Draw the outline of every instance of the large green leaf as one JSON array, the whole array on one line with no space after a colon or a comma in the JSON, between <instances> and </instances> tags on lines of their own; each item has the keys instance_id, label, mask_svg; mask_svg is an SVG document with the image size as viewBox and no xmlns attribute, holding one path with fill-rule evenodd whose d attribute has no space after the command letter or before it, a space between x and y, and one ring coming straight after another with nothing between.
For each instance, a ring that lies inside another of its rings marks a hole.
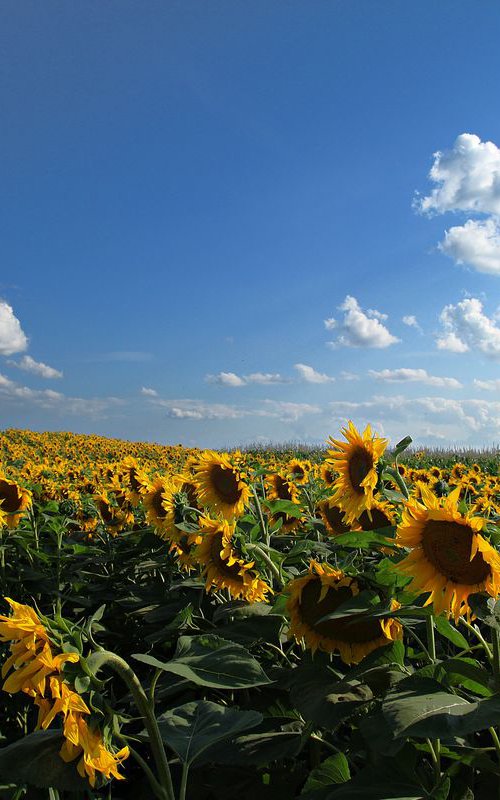
<instances>
[{"instance_id":1,"label":"large green leaf","mask_svg":"<svg viewBox=\"0 0 500 800\"><path fill-rule=\"evenodd\" d=\"M179 707L168 711L159 718L158 723L163 741L173 749L184 763L192 765L203 752L216 743L234 738L243 731L257 726L262 720L262 715L254 711L241 711L211 702L202 700L187 703Z\"/></svg>"},{"instance_id":2,"label":"large green leaf","mask_svg":"<svg viewBox=\"0 0 500 800\"><path fill-rule=\"evenodd\" d=\"M88 782L79 776L76 767L76 762L65 763L58 754L65 739L60 731L46 730L33 733L6 747L0 749L0 781L12 783L18 785L26 784L40 788L52 788L64 791L82 791L88 788Z\"/></svg>"},{"instance_id":3,"label":"large green leaf","mask_svg":"<svg viewBox=\"0 0 500 800\"><path fill-rule=\"evenodd\" d=\"M173 673L200 686L231 689L245 688L267 684L271 682L259 664L244 647L211 634L193 637L183 636L179 638L176 651L172 660L168 662L162 662L152 656L144 654L134 654L135 659L167 672Z\"/></svg>"},{"instance_id":4,"label":"large green leaf","mask_svg":"<svg viewBox=\"0 0 500 800\"><path fill-rule=\"evenodd\" d=\"M468 596L468 602L475 616L480 619L489 627L493 628L500 632L500 601L481 593L476 593Z\"/></svg>"},{"instance_id":5,"label":"large green leaf","mask_svg":"<svg viewBox=\"0 0 500 800\"><path fill-rule=\"evenodd\" d=\"M332 784L338 784L346 782L350 779L350 772L348 762L346 756L340 752L331 756L325 760L317 767L312 770L308 777L303 789L302 794L319 789Z\"/></svg>"},{"instance_id":6,"label":"large green leaf","mask_svg":"<svg viewBox=\"0 0 500 800\"><path fill-rule=\"evenodd\" d=\"M290 731L264 731L240 736L232 741L211 748L204 753L203 761L209 761L222 765L247 767L251 766L260 767L268 766L272 762L294 758L300 751L303 745L303 737L300 732Z\"/></svg>"},{"instance_id":7,"label":"large green leaf","mask_svg":"<svg viewBox=\"0 0 500 800\"><path fill-rule=\"evenodd\" d=\"M395 547L394 539L389 534L385 535L372 531L362 531L360 532L350 532L336 536L334 540L335 545L340 547L360 549L374 549L380 546L389 547Z\"/></svg>"},{"instance_id":8,"label":"large green leaf","mask_svg":"<svg viewBox=\"0 0 500 800\"><path fill-rule=\"evenodd\" d=\"M469 646L467 641L463 635L443 616L436 616L434 619L434 623L436 628L439 633L453 643L457 647L462 650L467 650Z\"/></svg>"},{"instance_id":9,"label":"large green leaf","mask_svg":"<svg viewBox=\"0 0 500 800\"><path fill-rule=\"evenodd\" d=\"M314 666L309 670L304 670L298 681L291 687L291 700L305 719L328 729L332 729L350 716L360 707L373 698L373 693L367 685L355 680L348 680L338 681L323 670L315 672Z\"/></svg>"}]
</instances>

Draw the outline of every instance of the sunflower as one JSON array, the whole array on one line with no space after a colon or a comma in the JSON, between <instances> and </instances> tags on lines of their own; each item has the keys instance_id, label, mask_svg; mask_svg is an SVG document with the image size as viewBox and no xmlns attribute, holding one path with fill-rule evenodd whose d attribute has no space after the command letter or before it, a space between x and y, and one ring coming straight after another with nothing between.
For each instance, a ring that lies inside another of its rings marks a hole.
<instances>
[{"instance_id":1,"label":"sunflower","mask_svg":"<svg viewBox=\"0 0 500 800\"><path fill-rule=\"evenodd\" d=\"M395 525L395 514L393 509L389 503L385 501L375 501L370 510L363 511L358 520L360 526L363 531L370 531L382 529L391 526Z\"/></svg>"},{"instance_id":2,"label":"sunflower","mask_svg":"<svg viewBox=\"0 0 500 800\"><path fill-rule=\"evenodd\" d=\"M339 606L358 594L360 590L356 580L333 568L326 564L320 564L313 560L310 564L308 575L292 580L287 587L289 594L287 608L290 618L289 636L300 642L303 638L307 647L314 652L318 649L328 652L338 651L342 660L347 664L356 664L372 651L382 646L402 637L402 627L399 622L392 618L384 619L367 619L362 617L356 622L356 614L320 622L321 618L335 611ZM395 601L391 602L391 611L395 611L400 605Z\"/></svg>"},{"instance_id":3,"label":"sunflower","mask_svg":"<svg viewBox=\"0 0 500 800\"><path fill-rule=\"evenodd\" d=\"M483 529L487 521L470 513L463 515L458 510L460 491L459 486L445 498L438 498L424 486L422 492L423 504L412 498L406 505L401 524L397 530L396 543L411 550L410 554L397 565L397 569L413 578L409 588L419 593L430 593L425 604L433 603L436 614L444 612L457 620L463 614L470 615L471 610L468 604L469 595L483 591L496 598L500 592L500 555L479 532Z\"/></svg>"},{"instance_id":4,"label":"sunflower","mask_svg":"<svg viewBox=\"0 0 500 800\"><path fill-rule=\"evenodd\" d=\"M318 508L321 518L329 535L340 535L360 527L354 523L355 527L354 528L350 525L346 524L344 520L344 511L337 505L331 505L330 501L327 498L319 503Z\"/></svg>"},{"instance_id":5,"label":"sunflower","mask_svg":"<svg viewBox=\"0 0 500 800\"><path fill-rule=\"evenodd\" d=\"M298 504L299 494L296 485L289 479L278 473L267 476L266 481L268 499L273 500L284 500ZM291 531L300 525L300 519L289 515L282 511L280 511L272 515L271 522L276 523L281 519L283 522L282 526L284 530Z\"/></svg>"},{"instance_id":6,"label":"sunflower","mask_svg":"<svg viewBox=\"0 0 500 800\"><path fill-rule=\"evenodd\" d=\"M132 523L134 519L133 514L130 510L124 494L103 492L94 498L95 504L103 522L109 532L113 534L117 533Z\"/></svg>"},{"instance_id":7,"label":"sunflower","mask_svg":"<svg viewBox=\"0 0 500 800\"><path fill-rule=\"evenodd\" d=\"M250 496L250 488L242 478L239 469L232 464L228 454L219 454L213 451L204 451L199 457L195 467L195 474L193 480L200 503L212 511L222 515L225 519L230 520L241 515Z\"/></svg>"},{"instance_id":8,"label":"sunflower","mask_svg":"<svg viewBox=\"0 0 500 800\"><path fill-rule=\"evenodd\" d=\"M173 482L166 477L158 476L143 494L143 500L148 524L155 528L157 534L162 538L172 541L178 538L179 533L175 526L175 500L174 496L175 486Z\"/></svg>"},{"instance_id":9,"label":"sunflower","mask_svg":"<svg viewBox=\"0 0 500 800\"><path fill-rule=\"evenodd\" d=\"M124 460L121 466L125 473L125 479L128 490L128 498L133 508L138 506L144 493L148 486L148 479L146 474L140 467L136 459L131 456L127 456Z\"/></svg>"},{"instance_id":10,"label":"sunflower","mask_svg":"<svg viewBox=\"0 0 500 800\"><path fill-rule=\"evenodd\" d=\"M17 527L22 515L31 505L32 499L32 495L30 491L22 487L15 482L7 479L4 475L0 473L0 509L6 514L5 521L6 526L11 529Z\"/></svg>"},{"instance_id":11,"label":"sunflower","mask_svg":"<svg viewBox=\"0 0 500 800\"><path fill-rule=\"evenodd\" d=\"M332 487L335 481L336 477L336 473L331 463L325 460L320 467L320 476L323 481L328 488Z\"/></svg>"},{"instance_id":12,"label":"sunflower","mask_svg":"<svg viewBox=\"0 0 500 800\"><path fill-rule=\"evenodd\" d=\"M310 461L306 460L293 459L289 461L287 468L287 473L297 484L302 485L307 483L312 466Z\"/></svg>"},{"instance_id":13,"label":"sunflower","mask_svg":"<svg viewBox=\"0 0 500 800\"><path fill-rule=\"evenodd\" d=\"M374 503L373 495L378 479L376 465L386 448L389 441L373 434L369 424L361 435L350 420L347 427L341 430L348 442L332 439L328 441L335 446L335 450L330 450L329 454L339 475L334 484L334 492L332 500L340 506L346 513L346 521L350 524L366 509L370 509Z\"/></svg>"},{"instance_id":14,"label":"sunflower","mask_svg":"<svg viewBox=\"0 0 500 800\"><path fill-rule=\"evenodd\" d=\"M202 574L205 579L207 592L214 587L218 589L227 589L233 599L243 599L249 602L264 602L268 593L273 590L252 570L254 562L246 562L240 558L233 545L234 526L223 520L218 521L207 518L201 518L201 539L195 550L194 559L202 568Z\"/></svg>"}]
</instances>

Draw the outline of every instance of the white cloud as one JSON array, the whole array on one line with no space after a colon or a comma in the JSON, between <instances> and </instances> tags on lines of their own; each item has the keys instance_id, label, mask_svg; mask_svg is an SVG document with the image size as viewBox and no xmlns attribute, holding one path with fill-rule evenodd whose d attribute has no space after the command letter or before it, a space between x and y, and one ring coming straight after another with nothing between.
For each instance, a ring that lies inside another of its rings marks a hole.
<instances>
[{"instance_id":1,"label":"white cloud","mask_svg":"<svg viewBox=\"0 0 500 800\"><path fill-rule=\"evenodd\" d=\"M232 372L221 372L216 375L207 375L206 378L207 382L225 386L238 387L246 385L246 381L242 378L236 374Z\"/></svg>"},{"instance_id":2,"label":"white cloud","mask_svg":"<svg viewBox=\"0 0 500 800\"><path fill-rule=\"evenodd\" d=\"M268 400L264 401L268 410L268 416L274 416L286 421L295 421L305 415L312 414L317 414L321 413L321 408L317 406L306 403L299 403L283 401Z\"/></svg>"},{"instance_id":3,"label":"white cloud","mask_svg":"<svg viewBox=\"0 0 500 800\"><path fill-rule=\"evenodd\" d=\"M22 329L19 321L14 314L13 308L5 301L0 300L0 355L8 356L25 351L28 345L28 340Z\"/></svg>"},{"instance_id":4,"label":"white cloud","mask_svg":"<svg viewBox=\"0 0 500 800\"><path fill-rule=\"evenodd\" d=\"M484 380L474 379L473 384L479 389L489 391L500 391L500 379Z\"/></svg>"},{"instance_id":5,"label":"white cloud","mask_svg":"<svg viewBox=\"0 0 500 800\"><path fill-rule=\"evenodd\" d=\"M490 274L500 275L500 225L497 220L492 217L482 221L469 220L462 226L455 226L446 231L444 240L439 244L440 250L452 258L459 264L470 264L479 272Z\"/></svg>"},{"instance_id":6,"label":"white cloud","mask_svg":"<svg viewBox=\"0 0 500 800\"><path fill-rule=\"evenodd\" d=\"M400 341L397 337L393 336L380 320L386 317L373 310L369 310L365 313L361 308L356 298L348 295L339 309L344 312L343 322L334 324L335 320L329 319L324 322L328 330L335 328L339 333L337 340L328 343L332 347L338 347L342 346L353 347L385 348Z\"/></svg>"},{"instance_id":7,"label":"white cloud","mask_svg":"<svg viewBox=\"0 0 500 800\"><path fill-rule=\"evenodd\" d=\"M105 416L105 412L122 405L124 401L115 397L93 398L82 398L68 396L62 393L47 389L41 390L35 390L17 383L0 374L0 396L6 404L12 402L16 407L23 406L34 406L63 414L71 414L94 417L100 417Z\"/></svg>"},{"instance_id":8,"label":"white cloud","mask_svg":"<svg viewBox=\"0 0 500 800\"><path fill-rule=\"evenodd\" d=\"M440 315L440 319L444 329L444 334L437 339L437 345L439 349L457 352L478 351L493 359L500 359L500 329L493 318L486 316L483 311L483 306L479 298L467 298L454 305L446 305Z\"/></svg>"},{"instance_id":9,"label":"white cloud","mask_svg":"<svg viewBox=\"0 0 500 800\"><path fill-rule=\"evenodd\" d=\"M285 378L278 373L266 373L258 372L247 375L240 376L232 372L221 372L215 375L207 375L205 380L210 383L232 387L241 387L250 384L268 385L290 383L289 379Z\"/></svg>"},{"instance_id":10,"label":"white cloud","mask_svg":"<svg viewBox=\"0 0 500 800\"><path fill-rule=\"evenodd\" d=\"M294 367L298 372L300 376L305 382L317 384L322 384L334 381L336 379L323 373L317 372L313 367L300 363L294 364Z\"/></svg>"},{"instance_id":11,"label":"white cloud","mask_svg":"<svg viewBox=\"0 0 500 800\"><path fill-rule=\"evenodd\" d=\"M419 210L425 213L442 213L459 210L468 212L473 211L487 214L500 215L500 150L492 141L482 142L478 135L464 133L458 136L451 150L444 152L437 151L434 155L434 162L429 174L430 179L437 184L429 196L417 199L416 204Z\"/></svg>"},{"instance_id":12,"label":"white cloud","mask_svg":"<svg viewBox=\"0 0 500 800\"><path fill-rule=\"evenodd\" d=\"M402 322L409 327L413 327L421 333L423 333L421 326L419 324L415 315L406 315L402 317Z\"/></svg>"},{"instance_id":13,"label":"white cloud","mask_svg":"<svg viewBox=\"0 0 500 800\"><path fill-rule=\"evenodd\" d=\"M264 373L258 372L243 376L245 381L248 383L252 383L265 385L286 383L290 382L289 379L284 378L278 373Z\"/></svg>"},{"instance_id":14,"label":"white cloud","mask_svg":"<svg viewBox=\"0 0 500 800\"><path fill-rule=\"evenodd\" d=\"M337 326L337 321L333 318L329 318L323 321L326 329L328 330L332 330L336 328Z\"/></svg>"},{"instance_id":15,"label":"white cloud","mask_svg":"<svg viewBox=\"0 0 500 800\"><path fill-rule=\"evenodd\" d=\"M425 369L419 368L415 369L409 368L400 368L398 369L386 369L379 371L369 370L369 375L377 381L391 383L421 383L431 386L451 388L462 388L462 384L458 380L454 378L429 375Z\"/></svg>"},{"instance_id":16,"label":"white cloud","mask_svg":"<svg viewBox=\"0 0 500 800\"><path fill-rule=\"evenodd\" d=\"M155 389L147 387L142 387L141 390L141 394L145 396L153 397L157 397L158 393Z\"/></svg>"},{"instance_id":17,"label":"white cloud","mask_svg":"<svg viewBox=\"0 0 500 800\"><path fill-rule=\"evenodd\" d=\"M28 355L24 355L19 362L10 361L7 363L24 371L32 373L46 379L58 379L63 377L63 372L49 366L42 362L38 362Z\"/></svg>"},{"instance_id":18,"label":"white cloud","mask_svg":"<svg viewBox=\"0 0 500 800\"><path fill-rule=\"evenodd\" d=\"M348 371L343 370L345 371L341 371L340 375L341 379L345 380L346 381L356 381L360 380L360 376L358 374Z\"/></svg>"}]
</instances>

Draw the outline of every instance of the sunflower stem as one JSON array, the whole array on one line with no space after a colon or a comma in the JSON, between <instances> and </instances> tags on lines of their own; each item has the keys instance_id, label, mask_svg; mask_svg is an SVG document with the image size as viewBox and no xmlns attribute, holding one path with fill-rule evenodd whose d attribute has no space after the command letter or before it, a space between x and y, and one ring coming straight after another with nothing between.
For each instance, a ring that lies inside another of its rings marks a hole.
<instances>
[{"instance_id":1,"label":"sunflower stem","mask_svg":"<svg viewBox=\"0 0 500 800\"><path fill-rule=\"evenodd\" d=\"M263 516L262 507L256 490L253 484L251 487L255 502L258 514L262 532L263 537L268 548L270 545L270 540L269 531Z\"/></svg>"},{"instance_id":2,"label":"sunflower stem","mask_svg":"<svg viewBox=\"0 0 500 800\"><path fill-rule=\"evenodd\" d=\"M408 489L404 480L398 470L390 467L386 467L383 474L391 477L395 482L398 486L405 499L408 500L409 498L409 494Z\"/></svg>"},{"instance_id":3,"label":"sunflower stem","mask_svg":"<svg viewBox=\"0 0 500 800\"><path fill-rule=\"evenodd\" d=\"M108 651L98 651L91 656L92 661L91 666L95 674L104 665L108 666L119 675L130 690L138 710L143 718L148 735L159 779L158 784L162 787L164 800L175 800L174 792L170 770L159 728L155 715L141 684L135 673L125 660L116 654Z\"/></svg>"},{"instance_id":4,"label":"sunflower stem","mask_svg":"<svg viewBox=\"0 0 500 800\"><path fill-rule=\"evenodd\" d=\"M252 544L251 546L247 546L247 549L251 549L255 551L262 559L270 569L277 583L280 590L283 588L283 582L281 578L280 572L278 568L274 563L270 557L266 554L263 548L256 544Z\"/></svg>"},{"instance_id":5,"label":"sunflower stem","mask_svg":"<svg viewBox=\"0 0 500 800\"><path fill-rule=\"evenodd\" d=\"M500 642L499 633L496 629L492 629L492 641L493 661L492 663L494 676L495 686L496 692L500 691Z\"/></svg>"},{"instance_id":6,"label":"sunflower stem","mask_svg":"<svg viewBox=\"0 0 500 800\"><path fill-rule=\"evenodd\" d=\"M497 759L500 765L500 741L497 733L495 727L489 727L488 730L492 738L495 748L497 756ZM500 796L500 786L499 788L499 798Z\"/></svg>"},{"instance_id":7,"label":"sunflower stem","mask_svg":"<svg viewBox=\"0 0 500 800\"><path fill-rule=\"evenodd\" d=\"M460 617L459 620L471 633L473 633L480 642L485 652L490 664L493 664L493 656L490 649L489 645L482 635L478 629L467 621L464 617Z\"/></svg>"},{"instance_id":8,"label":"sunflower stem","mask_svg":"<svg viewBox=\"0 0 500 800\"><path fill-rule=\"evenodd\" d=\"M436 654L435 629L434 615L430 614L426 619L428 653L433 663L435 663L437 659ZM441 778L440 739L434 739L430 744L434 754L434 760L433 758L436 783L440 781Z\"/></svg>"}]
</instances>

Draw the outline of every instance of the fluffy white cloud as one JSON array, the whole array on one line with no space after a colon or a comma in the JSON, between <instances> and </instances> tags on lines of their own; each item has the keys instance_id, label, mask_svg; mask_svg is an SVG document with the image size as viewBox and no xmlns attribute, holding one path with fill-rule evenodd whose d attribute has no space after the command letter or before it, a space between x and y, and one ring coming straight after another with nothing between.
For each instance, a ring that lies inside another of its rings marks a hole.
<instances>
[{"instance_id":1,"label":"fluffy white cloud","mask_svg":"<svg viewBox=\"0 0 500 800\"><path fill-rule=\"evenodd\" d=\"M421 326L419 324L415 315L406 315L402 317L402 322L409 327L413 327L421 333L423 333Z\"/></svg>"},{"instance_id":2,"label":"fluffy white cloud","mask_svg":"<svg viewBox=\"0 0 500 800\"><path fill-rule=\"evenodd\" d=\"M14 404L16 408L22 405L28 408L33 406L63 414L70 414L94 417L100 417L105 416L107 411L122 405L124 401L115 397L93 398L82 398L68 396L62 393L47 389L41 390L35 390L17 383L0 374L0 397L6 405L10 403Z\"/></svg>"},{"instance_id":3,"label":"fluffy white cloud","mask_svg":"<svg viewBox=\"0 0 500 800\"><path fill-rule=\"evenodd\" d=\"M473 383L475 387L482 390L491 391L500 391L500 379L484 380L474 379Z\"/></svg>"},{"instance_id":4,"label":"fluffy white cloud","mask_svg":"<svg viewBox=\"0 0 500 800\"><path fill-rule=\"evenodd\" d=\"M298 363L294 365L294 367L305 382L317 384L322 384L335 381L335 378L331 377L324 373L317 372L313 367L304 364Z\"/></svg>"},{"instance_id":5,"label":"fluffy white cloud","mask_svg":"<svg viewBox=\"0 0 500 800\"><path fill-rule=\"evenodd\" d=\"M145 396L153 397L157 397L158 393L155 389L147 387L142 387L141 390L141 394Z\"/></svg>"},{"instance_id":6,"label":"fluffy white cloud","mask_svg":"<svg viewBox=\"0 0 500 800\"><path fill-rule=\"evenodd\" d=\"M406 383L410 382L417 383L421 383L431 386L451 388L462 388L462 384L456 378L435 376L428 374L426 370L421 368L414 369L410 368L401 368L397 369L386 369L379 371L369 370L369 375L377 381L389 383Z\"/></svg>"},{"instance_id":7,"label":"fluffy white cloud","mask_svg":"<svg viewBox=\"0 0 500 800\"><path fill-rule=\"evenodd\" d=\"M332 318L325 320L325 327L329 330L336 329L339 335L333 342L329 342L330 346L335 348L340 346L355 347L385 348L400 341L397 337L393 336L380 320L387 318L379 312L371 309L364 312L355 298L348 295L339 309L344 312L344 319L339 323Z\"/></svg>"},{"instance_id":8,"label":"fluffy white cloud","mask_svg":"<svg viewBox=\"0 0 500 800\"><path fill-rule=\"evenodd\" d=\"M500 359L500 329L493 318L489 318L483 311L483 306L479 298L467 298L455 305L447 305L441 313L440 318L445 333L437 339L437 345L439 349L457 352L478 351L493 359Z\"/></svg>"},{"instance_id":9,"label":"fluffy white cloud","mask_svg":"<svg viewBox=\"0 0 500 800\"><path fill-rule=\"evenodd\" d=\"M0 300L0 355L8 356L22 352L28 347L28 340L22 329L19 321L15 315L13 309L7 302Z\"/></svg>"},{"instance_id":10,"label":"fluffy white cloud","mask_svg":"<svg viewBox=\"0 0 500 800\"><path fill-rule=\"evenodd\" d=\"M46 379L57 379L63 377L63 372L49 366L42 362L38 362L29 355L24 355L19 362L9 361L8 363L24 371L32 373Z\"/></svg>"},{"instance_id":11,"label":"fluffy white cloud","mask_svg":"<svg viewBox=\"0 0 500 800\"><path fill-rule=\"evenodd\" d=\"M281 384L291 382L278 373L266 373L258 372L247 375L240 376L232 372L221 372L215 375L207 375L205 380L210 383L232 387L241 387L250 384L270 385L275 384Z\"/></svg>"},{"instance_id":12,"label":"fluffy white cloud","mask_svg":"<svg viewBox=\"0 0 500 800\"><path fill-rule=\"evenodd\" d=\"M462 226L455 226L445 232L445 237L439 246L442 252L451 257L459 264L469 264L481 273L500 275L500 225L496 219L489 218L483 221L469 220Z\"/></svg>"},{"instance_id":13,"label":"fluffy white cloud","mask_svg":"<svg viewBox=\"0 0 500 800\"><path fill-rule=\"evenodd\" d=\"M150 402L158 408L164 410L169 417L179 419L204 420L231 419L238 419L250 417L264 417L288 421L295 421L308 414L318 414L322 412L320 407L306 403L299 403L266 399L262 401L255 407L238 406L229 404L211 403L195 399L178 399L170 400L152 396Z\"/></svg>"},{"instance_id":14,"label":"fluffy white cloud","mask_svg":"<svg viewBox=\"0 0 500 800\"><path fill-rule=\"evenodd\" d=\"M490 444L500 436L500 402L471 399L458 400L441 397L426 397L410 398L399 396L375 396L365 401L354 402L344 401L329 403L335 425L345 424L346 418L351 418L361 427L369 421L376 431L400 438L406 433L410 433L416 442L420 436L450 442L465 442Z\"/></svg>"},{"instance_id":15,"label":"fluffy white cloud","mask_svg":"<svg viewBox=\"0 0 500 800\"><path fill-rule=\"evenodd\" d=\"M355 373L343 370L345 371L341 371L340 375L341 379L345 380L346 381L356 381L360 380L360 376L356 373Z\"/></svg>"},{"instance_id":16,"label":"fluffy white cloud","mask_svg":"<svg viewBox=\"0 0 500 800\"><path fill-rule=\"evenodd\" d=\"M458 136L451 150L444 152L437 151L434 155L434 162L429 174L430 179L437 184L429 196L417 199L416 206L424 213L442 213L459 210L479 212L496 215L500 215L500 149L491 141L484 142L475 134L464 133Z\"/></svg>"}]
</instances>

